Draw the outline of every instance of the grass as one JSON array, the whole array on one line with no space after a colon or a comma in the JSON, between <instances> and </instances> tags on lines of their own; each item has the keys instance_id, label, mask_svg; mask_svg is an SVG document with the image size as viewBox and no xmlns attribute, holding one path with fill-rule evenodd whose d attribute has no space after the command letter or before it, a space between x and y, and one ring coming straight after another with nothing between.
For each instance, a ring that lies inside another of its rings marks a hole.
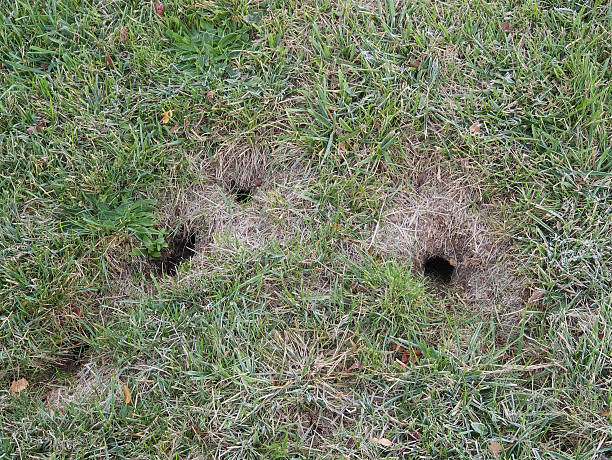
<instances>
[{"instance_id":1,"label":"grass","mask_svg":"<svg viewBox=\"0 0 612 460\"><path fill-rule=\"evenodd\" d=\"M301 0L167 2L159 15L152 3L14 0L0 5L0 414L0 458L472 458L603 459L612 456L611 251L612 247L611 56L612 7L604 1L544 0L493 1ZM156 269L155 256L175 246L178 233L195 234L196 253L169 276ZM427 254L455 259L456 274L448 287L423 276L422 264ZM30 385L18 396L10 394L11 383L24 377ZM251 190L251 200L235 196L243 188Z\"/></svg>"}]
</instances>

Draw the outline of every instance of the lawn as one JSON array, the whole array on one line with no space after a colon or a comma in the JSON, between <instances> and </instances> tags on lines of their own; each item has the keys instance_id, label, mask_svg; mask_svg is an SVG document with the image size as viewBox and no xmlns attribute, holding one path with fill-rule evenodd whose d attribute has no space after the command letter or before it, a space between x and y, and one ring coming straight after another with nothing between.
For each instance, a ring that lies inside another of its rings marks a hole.
<instances>
[{"instance_id":1,"label":"lawn","mask_svg":"<svg viewBox=\"0 0 612 460\"><path fill-rule=\"evenodd\" d=\"M0 459L120 458L163 459L403 458L612 459L612 5L606 0L244 0L141 2L123 0L11 0L0 3Z\"/></svg>"}]
</instances>

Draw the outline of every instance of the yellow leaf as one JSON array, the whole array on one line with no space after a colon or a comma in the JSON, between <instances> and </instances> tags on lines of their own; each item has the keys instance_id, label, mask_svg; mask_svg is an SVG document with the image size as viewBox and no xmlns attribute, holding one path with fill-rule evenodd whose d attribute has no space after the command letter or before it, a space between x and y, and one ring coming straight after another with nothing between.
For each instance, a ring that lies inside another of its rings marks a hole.
<instances>
[{"instance_id":1,"label":"yellow leaf","mask_svg":"<svg viewBox=\"0 0 612 460\"><path fill-rule=\"evenodd\" d=\"M385 438L377 438L373 437L372 439L371 437L371 442L377 444L381 445L385 447L390 447L393 445L392 441L389 440Z\"/></svg>"},{"instance_id":2,"label":"yellow leaf","mask_svg":"<svg viewBox=\"0 0 612 460\"><path fill-rule=\"evenodd\" d=\"M170 119L171 118L173 114L173 110L167 110L169 111L162 112L163 117L161 121L162 124L166 124L169 123Z\"/></svg>"},{"instance_id":3,"label":"yellow leaf","mask_svg":"<svg viewBox=\"0 0 612 460\"><path fill-rule=\"evenodd\" d=\"M20 396L21 392L25 390L29 383L28 382L25 378L22 378L16 381L13 381L10 387L11 394L14 396Z\"/></svg>"},{"instance_id":4,"label":"yellow leaf","mask_svg":"<svg viewBox=\"0 0 612 460\"><path fill-rule=\"evenodd\" d=\"M127 405L128 404L131 402L131 393L127 385L123 384L122 387L124 395L124 401Z\"/></svg>"},{"instance_id":5,"label":"yellow leaf","mask_svg":"<svg viewBox=\"0 0 612 460\"><path fill-rule=\"evenodd\" d=\"M492 453L495 458L499 458L500 455L502 451L502 447L500 443L496 441L492 441L488 446L488 450Z\"/></svg>"}]
</instances>

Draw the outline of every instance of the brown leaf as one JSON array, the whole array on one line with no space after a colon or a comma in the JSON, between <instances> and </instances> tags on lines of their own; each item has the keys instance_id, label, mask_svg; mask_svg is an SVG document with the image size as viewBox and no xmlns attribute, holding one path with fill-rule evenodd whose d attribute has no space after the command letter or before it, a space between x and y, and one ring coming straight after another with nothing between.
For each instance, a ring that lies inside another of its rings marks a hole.
<instances>
[{"instance_id":1,"label":"brown leaf","mask_svg":"<svg viewBox=\"0 0 612 460\"><path fill-rule=\"evenodd\" d=\"M495 458L499 458L500 455L502 451L502 446L499 442L495 441L493 441L488 445L488 449L492 454Z\"/></svg>"},{"instance_id":2,"label":"brown leaf","mask_svg":"<svg viewBox=\"0 0 612 460\"><path fill-rule=\"evenodd\" d=\"M358 360L354 360L356 361L348 368L349 372L351 370L360 369L364 369L364 367Z\"/></svg>"},{"instance_id":3,"label":"brown leaf","mask_svg":"<svg viewBox=\"0 0 612 460\"><path fill-rule=\"evenodd\" d=\"M192 424L191 427L195 434L196 434L199 436L201 436L205 434L205 433L200 427L195 424Z\"/></svg>"},{"instance_id":4,"label":"brown leaf","mask_svg":"<svg viewBox=\"0 0 612 460\"><path fill-rule=\"evenodd\" d=\"M126 43L129 39L128 31L127 31L126 27L121 27L119 34L119 41L122 43Z\"/></svg>"},{"instance_id":5,"label":"brown leaf","mask_svg":"<svg viewBox=\"0 0 612 460\"><path fill-rule=\"evenodd\" d=\"M165 8L163 3L161 2L155 2L154 5L155 10L158 15L163 15L164 9Z\"/></svg>"},{"instance_id":6,"label":"brown leaf","mask_svg":"<svg viewBox=\"0 0 612 460\"><path fill-rule=\"evenodd\" d=\"M30 127L27 128L27 132L31 134L35 132L41 132L44 128L46 126L46 122L44 121L42 121L37 124L37 125Z\"/></svg>"},{"instance_id":7,"label":"brown leaf","mask_svg":"<svg viewBox=\"0 0 612 460\"><path fill-rule=\"evenodd\" d=\"M344 143L339 143L339 150L343 153L344 153L348 150L347 149Z\"/></svg>"},{"instance_id":8,"label":"brown leaf","mask_svg":"<svg viewBox=\"0 0 612 460\"><path fill-rule=\"evenodd\" d=\"M79 306L72 306L71 309L72 313L78 317L83 317L83 313Z\"/></svg>"},{"instance_id":9,"label":"brown leaf","mask_svg":"<svg viewBox=\"0 0 612 460\"><path fill-rule=\"evenodd\" d=\"M538 289L534 291L531 295L528 300L528 304L532 305L537 303L542 299L543 295L543 291Z\"/></svg>"},{"instance_id":10,"label":"brown leaf","mask_svg":"<svg viewBox=\"0 0 612 460\"><path fill-rule=\"evenodd\" d=\"M378 438L372 437L371 440L372 443L378 444L385 447L390 447L393 445L392 441L389 440L385 438Z\"/></svg>"},{"instance_id":11,"label":"brown leaf","mask_svg":"<svg viewBox=\"0 0 612 460\"><path fill-rule=\"evenodd\" d=\"M173 110L167 110L169 111L162 112L163 117L161 121L162 124L166 124L169 123L170 119L171 118L173 114Z\"/></svg>"},{"instance_id":12,"label":"brown leaf","mask_svg":"<svg viewBox=\"0 0 612 460\"><path fill-rule=\"evenodd\" d=\"M427 179L427 175L426 171L422 171L422 173L421 171L417 177L416 181L416 185L418 189L419 188L425 183Z\"/></svg>"},{"instance_id":13,"label":"brown leaf","mask_svg":"<svg viewBox=\"0 0 612 460\"><path fill-rule=\"evenodd\" d=\"M13 381L10 387L10 391L13 396L20 396L21 392L25 390L29 384L27 380L24 378L22 378L16 381Z\"/></svg>"},{"instance_id":14,"label":"brown leaf","mask_svg":"<svg viewBox=\"0 0 612 460\"><path fill-rule=\"evenodd\" d=\"M415 364L421 359L422 355L422 354L421 350L417 349L409 349L411 350L407 350L402 353L401 362L405 364Z\"/></svg>"},{"instance_id":15,"label":"brown leaf","mask_svg":"<svg viewBox=\"0 0 612 460\"><path fill-rule=\"evenodd\" d=\"M108 54L106 54L106 62L109 67L114 68L114 63L110 55Z\"/></svg>"},{"instance_id":16,"label":"brown leaf","mask_svg":"<svg viewBox=\"0 0 612 460\"><path fill-rule=\"evenodd\" d=\"M127 405L128 404L130 403L132 398L131 393L127 385L123 384L122 383L122 388L124 395L124 401Z\"/></svg>"},{"instance_id":17,"label":"brown leaf","mask_svg":"<svg viewBox=\"0 0 612 460\"><path fill-rule=\"evenodd\" d=\"M257 187L261 186L263 182L261 178L256 178L254 181L254 186Z\"/></svg>"},{"instance_id":18,"label":"brown leaf","mask_svg":"<svg viewBox=\"0 0 612 460\"><path fill-rule=\"evenodd\" d=\"M469 131L471 134L475 134L480 132L480 126L479 122L475 122L474 124L470 126Z\"/></svg>"},{"instance_id":19,"label":"brown leaf","mask_svg":"<svg viewBox=\"0 0 612 460\"><path fill-rule=\"evenodd\" d=\"M356 441L352 437L347 440L346 445L348 448L352 448L355 447L356 443Z\"/></svg>"},{"instance_id":20,"label":"brown leaf","mask_svg":"<svg viewBox=\"0 0 612 460\"><path fill-rule=\"evenodd\" d=\"M513 30L513 29L512 25L507 22L503 22L501 25L501 27L502 31L507 32L509 32Z\"/></svg>"}]
</instances>

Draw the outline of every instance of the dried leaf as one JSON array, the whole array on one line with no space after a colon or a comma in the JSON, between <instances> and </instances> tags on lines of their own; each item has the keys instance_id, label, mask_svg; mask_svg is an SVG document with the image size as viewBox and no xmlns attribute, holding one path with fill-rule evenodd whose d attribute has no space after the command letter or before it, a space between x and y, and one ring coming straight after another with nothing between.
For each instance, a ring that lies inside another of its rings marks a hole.
<instances>
[{"instance_id":1,"label":"dried leaf","mask_svg":"<svg viewBox=\"0 0 612 460\"><path fill-rule=\"evenodd\" d=\"M502 451L502 446L499 442L495 441L493 441L488 445L488 449L492 454L495 458L499 458L500 455Z\"/></svg>"},{"instance_id":2,"label":"dried leaf","mask_svg":"<svg viewBox=\"0 0 612 460\"><path fill-rule=\"evenodd\" d=\"M372 437L370 442L381 445L385 447L390 447L393 445L392 441L389 440L385 438L378 438Z\"/></svg>"},{"instance_id":3,"label":"dried leaf","mask_svg":"<svg viewBox=\"0 0 612 460\"><path fill-rule=\"evenodd\" d=\"M79 317L83 317L83 313L79 306L72 306L71 309L72 313L76 316Z\"/></svg>"},{"instance_id":4,"label":"dried leaf","mask_svg":"<svg viewBox=\"0 0 612 460\"><path fill-rule=\"evenodd\" d=\"M37 124L37 125L30 127L27 128L27 132L31 134L35 132L41 132L44 128L46 126L46 122L44 121L42 121Z\"/></svg>"},{"instance_id":5,"label":"dried leaf","mask_svg":"<svg viewBox=\"0 0 612 460\"><path fill-rule=\"evenodd\" d=\"M416 182L417 189L418 188L420 188L427 180L427 175L426 171L421 171L417 177Z\"/></svg>"},{"instance_id":6,"label":"dried leaf","mask_svg":"<svg viewBox=\"0 0 612 460\"><path fill-rule=\"evenodd\" d=\"M162 124L166 124L169 123L170 119L171 118L173 114L173 110L167 110L169 111L162 112L163 117L161 121Z\"/></svg>"},{"instance_id":7,"label":"dried leaf","mask_svg":"<svg viewBox=\"0 0 612 460\"><path fill-rule=\"evenodd\" d=\"M355 447L356 443L356 441L352 437L347 440L346 445L348 448L352 448Z\"/></svg>"},{"instance_id":8,"label":"dried leaf","mask_svg":"<svg viewBox=\"0 0 612 460\"><path fill-rule=\"evenodd\" d=\"M604 417L609 417L612 413L611 411L605 411L601 413L601 416Z\"/></svg>"},{"instance_id":9,"label":"dried leaf","mask_svg":"<svg viewBox=\"0 0 612 460\"><path fill-rule=\"evenodd\" d=\"M114 68L114 63L110 55L108 54L106 54L106 62L109 67Z\"/></svg>"},{"instance_id":10,"label":"dried leaf","mask_svg":"<svg viewBox=\"0 0 612 460\"><path fill-rule=\"evenodd\" d=\"M10 387L10 391L13 396L20 396L21 392L25 390L29 384L27 380L24 378L22 378L16 381L13 381Z\"/></svg>"},{"instance_id":11,"label":"dried leaf","mask_svg":"<svg viewBox=\"0 0 612 460\"><path fill-rule=\"evenodd\" d=\"M532 305L537 303L542 299L543 295L543 291L538 289L534 291L531 295L528 300L528 304Z\"/></svg>"},{"instance_id":12,"label":"dried leaf","mask_svg":"<svg viewBox=\"0 0 612 460\"><path fill-rule=\"evenodd\" d=\"M154 5L155 10L158 15L163 15L164 9L165 8L163 3L161 2L155 2Z\"/></svg>"},{"instance_id":13,"label":"dried leaf","mask_svg":"<svg viewBox=\"0 0 612 460\"><path fill-rule=\"evenodd\" d=\"M126 27L121 27L119 34L119 40L121 43L125 43L128 41L129 37Z\"/></svg>"},{"instance_id":14,"label":"dried leaf","mask_svg":"<svg viewBox=\"0 0 612 460\"><path fill-rule=\"evenodd\" d=\"M343 153L344 153L348 150L347 149L344 143L339 143L339 150Z\"/></svg>"},{"instance_id":15,"label":"dried leaf","mask_svg":"<svg viewBox=\"0 0 612 460\"><path fill-rule=\"evenodd\" d=\"M501 25L501 27L502 31L507 32L509 32L513 30L513 29L512 25L507 22L503 22Z\"/></svg>"},{"instance_id":16,"label":"dried leaf","mask_svg":"<svg viewBox=\"0 0 612 460\"><path fill-rule=\"evenodd\" d=\"M406 350L402 353L401 362L405 364L415 364L421 359L422 355L422 354L421 350L417 349L409 349L411 350Z\"/></svg>"},{"instance_id":17,"label":"dried leaf","mask_svg":"<svg viewBox=\"0 0 612 460\"><path fill-rule=\"evenodd\" d=\"M195 434L199 436L202 436L206 434L200 427L195 424L192 424L191 427Z\"/></svg>"},{"instance_id":18,"label":"dried leaf","mask_svg":"<svg viewBox=\"0 0 612 460\"><path fill-rule=\"evenodd\" d=\"M479 122L475 122L474 124L470 126L469 131L471 134L475 134L480 132L480 124Z\"/></svg>"},{"instance_id":19,"label":"dried leaf","mask_svg":"<svg viewBox=\"0 0 612 460\"><path fill-rule=\"evenodd\" d=\"M256 178L254 181L254 186L257 187L261 186L263 182L261 178Z\"/></svg>"},{"instance_id":20,"label":"dried leaf","mask_svg":"<svg viewBox=\"0 0 612 460\"><path fill-rule=\"evenodd\" d=\"M364 369L364 367L358 360L354 360L356 361L348 368L349 372L350 370L359 369Z\"/></svg>"},{"instance_id":21,"label":"dried leaf","mask_svg":"<svg viewBox=\"0 0 612 460\"><path fill-rule=\"evenodd\" d=\"M122 388L124 395L124 401L127 405L128 404L130 403L132 398L131 393L127 385L123 384L122 383Z\"/></svg>"}]
</instances>

